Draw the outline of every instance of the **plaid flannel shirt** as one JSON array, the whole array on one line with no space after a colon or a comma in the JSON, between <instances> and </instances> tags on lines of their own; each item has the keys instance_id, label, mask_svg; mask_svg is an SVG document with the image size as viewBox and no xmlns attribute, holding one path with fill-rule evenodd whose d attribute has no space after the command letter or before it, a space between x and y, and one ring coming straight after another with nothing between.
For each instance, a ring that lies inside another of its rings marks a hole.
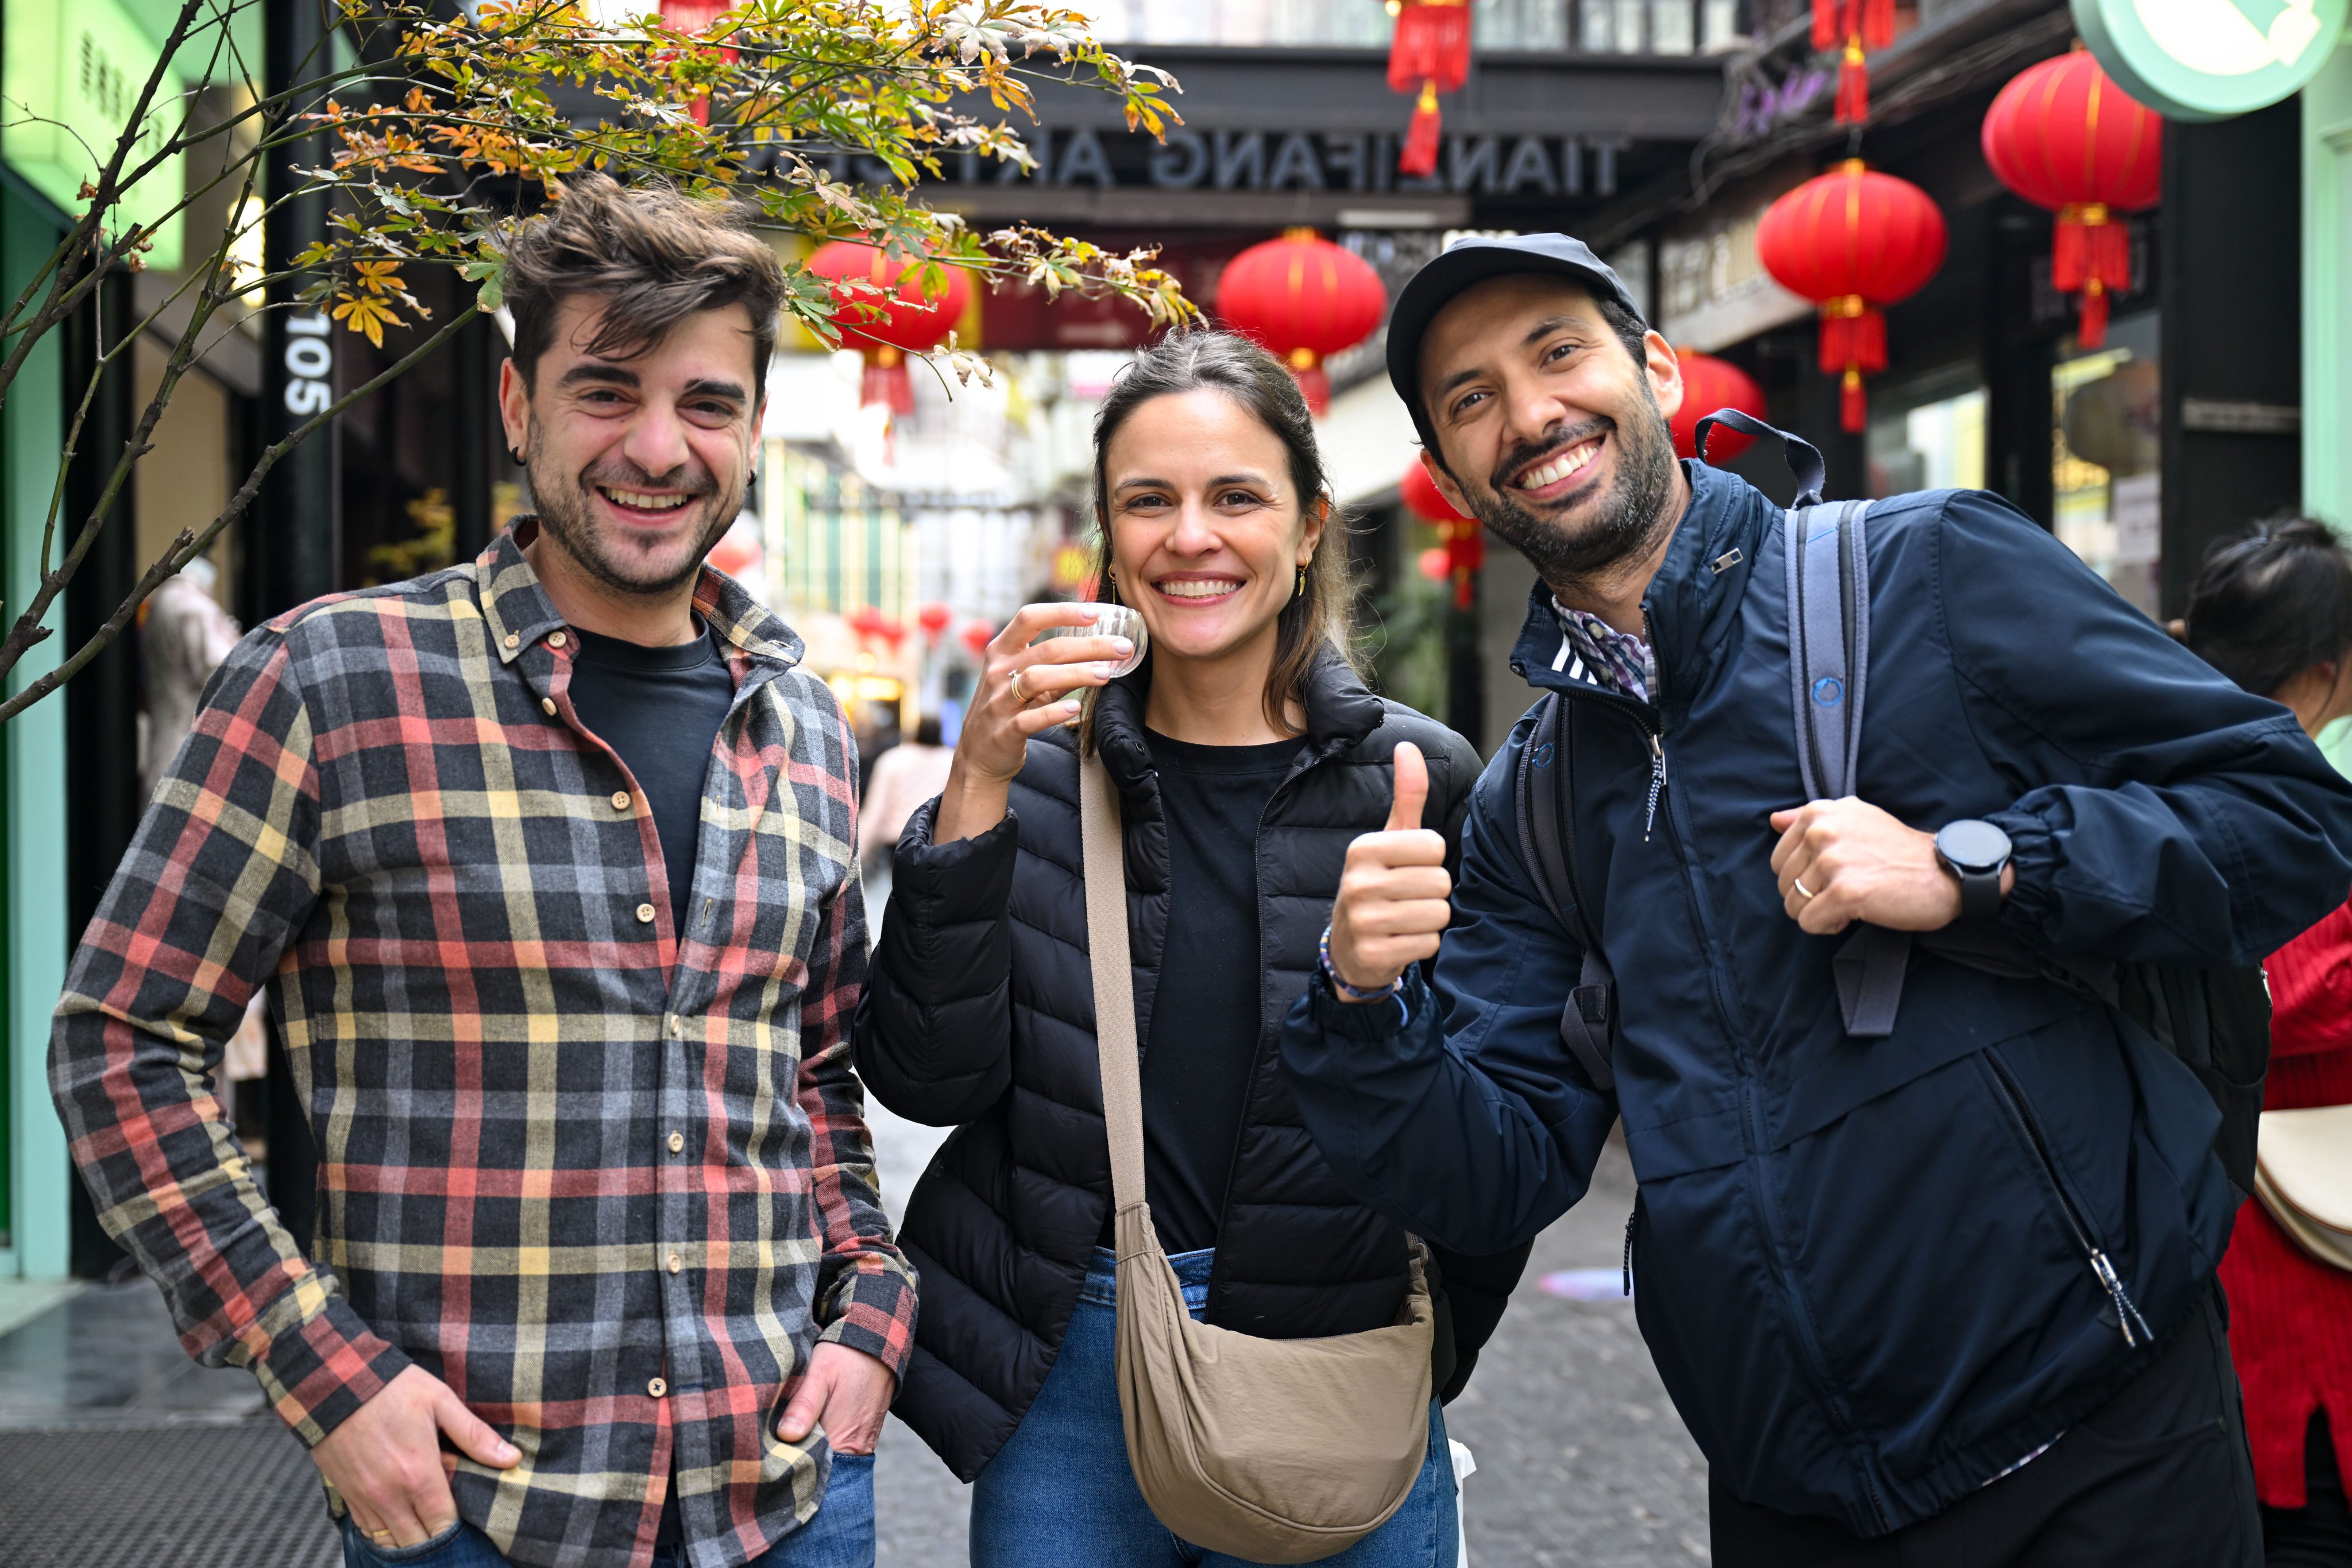
<instances>
[{"instance_id":1,"label":"plaid flannel shirt","mask_svg":"<svg viewBox=\"0 0 2352 1568\"><path fill-rule=\"evenodd\" d=\"M313 1446L411 1363L437 1375L524 1456L504 1473L446 1454L460 1513L518 1563L611 1568L649 1561L673 1462L695 1568L744 1563L814 1514L831 1467L824 1442L782 1443L772 1426L820 1336L904 1367L912 1345L913 1280L880 1212L848 1034L867 955L855 848L855 744L828 687L798 667L799 639L729 578L705 569L694 604L728 644L737 690L709 768L688 931L674 931L655 819L618 758L580 724L566 693L577 647L509 531L469 566L305 605L247 637L224 666L79 952L54 1025L51 1084L101 1219L165 1290L187 1350L205 1363L250 1365L280 1416ZM320 1154L316 1259L304 1258L267 1205L217 1097L222 1050L251 994L267 983Z\"/></svg>"}]
</instances>

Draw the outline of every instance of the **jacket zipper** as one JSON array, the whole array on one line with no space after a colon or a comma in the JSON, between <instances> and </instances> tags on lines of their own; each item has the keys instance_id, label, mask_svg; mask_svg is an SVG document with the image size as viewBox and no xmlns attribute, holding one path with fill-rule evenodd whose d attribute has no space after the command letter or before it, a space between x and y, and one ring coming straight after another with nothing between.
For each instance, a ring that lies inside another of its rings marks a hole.
<instances>
[{"instance_id":1,"label":"jacket zipper","mask_svg":"<svg viewBox=\"0 0 2352 1568\"><path fill-rule=\"evenodd\" d=\"M2043 1176L2057 1198L2060 1211L2101 1289L2107 1294L2116 1313L2117 1326L2128 1346L2136 1347L2144 1340L2153 1341L2152 1331L2128 1294L2110 1259L2061 1181L2043 1134L2010 1071L1990 1049L1983 1056L1992 1073L2007 1109L2025 1134Z\"/></svg>"},{"instance_id":2,"label":"jacket zipper","mask_svg":"<svg viewBox=\"0 0 2352 1568\"><path fill-rule=\"evenodd\" d=\"M1820 1348L1811 1336L1809 1318L1790 1282L1769 1194L1759 1192L1755 1199L1781 1290L1790 1298L1791 1317L1803 1354L1832 1422L1849 1440L1857 1437L1850 1417L1832 1388ZM1645 811L1645 842L1667 782L1662 727L1654 725L1633 700L1586 687L1582 695L1621 711L1641 729L1652 755L1652 773ZM1759 1145L1753 1106L1753 1081L1746 1051L1741 1047L1717 964L1707 963L1710 988L1727 1039L1733 1042L1735 1064L1740 1078L1741 1110L1750 1150ZM1680 834L1676 831L1677 853L1692 920L1711 951L1717 945L1692 879L1696 874L1679 849ZM1892 1518L1876 1486L1874 1471L1866 1460L1857 1465L1873 1510L1883 1528L1893 1529ZM1632 1222L1629 1217L1625 1279L1630 1295ZM1669 829L1674 830L1672 808L1668 807Z\"/></svg>"}]
</instances>

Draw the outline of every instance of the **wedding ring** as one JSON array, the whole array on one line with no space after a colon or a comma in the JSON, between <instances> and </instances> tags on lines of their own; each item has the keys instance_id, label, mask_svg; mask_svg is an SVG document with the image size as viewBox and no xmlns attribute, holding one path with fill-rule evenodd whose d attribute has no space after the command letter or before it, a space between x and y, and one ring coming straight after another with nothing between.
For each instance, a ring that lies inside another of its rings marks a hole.
<instances>
[{"instance_id":1,"label":"wedding ring","mask_svg":"<svg viewBox=\"0 0 2352 1568\"><path fill-rule=\"evenodd\" d=\"M1015 669L1009 678L1008 688L1017 705L1026 708L1029 700L1024 694L1021 685L1021 670Z\"/></svg>"},{"instance_id":2,"label":"wedding ring","mask_svg":"<svg viewBox=\"0 0 2352 1568\"><path fill-rule=\"evenodd\" d=\"M1795 890L1808 901L1816 896L1813 890L1805 887L1801 878L1792 878L1792 883Z\"/></svg>"}]
</instances>

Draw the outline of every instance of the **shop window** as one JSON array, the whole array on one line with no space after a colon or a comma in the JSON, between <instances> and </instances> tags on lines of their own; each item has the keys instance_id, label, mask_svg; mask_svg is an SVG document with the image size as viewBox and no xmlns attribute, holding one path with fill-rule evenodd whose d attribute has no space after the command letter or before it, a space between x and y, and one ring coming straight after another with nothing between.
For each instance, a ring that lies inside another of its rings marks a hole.
<instances>
[{"instance_id":1,"label":"shop window","mask_svg":"<svg viewBox=\"0 0 2352 1568\"><path fill-rule=\"evenodd\" d=\"M2158 515L2160 381L2157 312L2148 311L2118 318L2111 324L2104 348L2084 353L2071 337L2063 341L2052 374L2053 525L2055 534L2127 599L2151 616L2156 614L2160 549Z\"/></svg>"},{"instance_id":2,"label":"shop window","mask_svg":"<svg viewBox=\"0 0 2352 1568\"><path fill-rule=\"evenodd\" d=\"M1986 393L1976 382L1974 370L1954 370L1872 391L1871 416L1866 439L1870 494L1876 499L1922 489L1984 488Z\"/></svg>"}]
</instances>

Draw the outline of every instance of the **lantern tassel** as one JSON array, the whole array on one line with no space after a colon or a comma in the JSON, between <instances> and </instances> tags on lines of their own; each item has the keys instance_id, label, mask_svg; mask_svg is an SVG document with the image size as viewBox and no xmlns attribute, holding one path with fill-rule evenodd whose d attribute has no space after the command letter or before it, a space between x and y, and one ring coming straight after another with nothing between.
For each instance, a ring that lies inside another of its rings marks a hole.
<instances>
[{"instance_id":1,"label":"lantern tassel","mask_svg":"<svg viewBox=\"0 0 2352 1568\"><path fill-rule=\"evenodd\" d=\"M894 416L912 415L914 409L911 379L903 353L887 345L867 350L861 382L861 405L886 405Z\"/></svg>"},{"instance_id":2,"label":"lantern tassel","mask_svg":"<svg viewBox=\"0 0 2352 1568\"><path fill-rule=\"evenodd\" d=\"M1815 52L1825 52L1835 47L1840 37L1850 30L1844 24L1845 0L1813 0L1811 11L1811 47Z\"/></svg>"},{"instance_id":3,"label":"lantern tassel","mask_svg":"<svg viewBox=\"0 0 2352 1568\"><path fill-rule=\"evenodd\" d=\"M1397 16L1387 74L1391 90L1401 93L1413 92L1417 85L1434 80L1438 92L1455 91L1466 82L1472 39L1469 6L1465 0L1408 0Z\"/></svg>"},{"instance_id":4,"label":"lantern tassel","mask_svg":"<svg viewBox=\"0 0 2352 1568\"><path fill-rule=\"evenodd\" d=\"M2081 293L2077 342L2084 349L2103 347L2112 295L2131 289L2129 232L2103 204L2073 204L2060 210L2053 233L2052 283L2058 291Z\"/></svg>"},{"instance_id":5,"label":"lantern tassel","mask_svg":"<svg viewBox=\"0 0 2352 1568\"><path fill-rule=\"evenodd\" d=\"M1330 402L1330 385L1328 374L1319 363L1304 366L1292 365L1292 372L1312 415L1318 417L1328 415Z\"/></svg>"},{"instance_id":6,"label":"lantern tassel","mask_svg":"<svg viewBox=\"0 0 2352 1568\"><path fill-rule=\"evenodd\" d=\"M1833 111L1833 122L1839 125L1859 125L1867 121L1869 110L1868 73L1861 41L1858 36L1849 38L1841 58Z\"/></svg>"},{"instance_id":7,"label":"lantern tassel","mask_svg":"<svg viewBox=\"0 0 2352 1568\"><path fill-rule=\"evenodd\" d=\"M1841 385L1841 426L1849 434L1861 434L1866 427L1866 395L1863 374L1858 367L1849 366L1843 373Z\"/></svg>"},{"instance_id":8,"label":"lantern tassel","mask_svg":"<svg viewBox=\"0 0 2352 1568\"><path fill-rule=\"evenodd\" d=\"M1857 29L1864 48L1874 50L1886 48L1894 41L1894 0L1860 0L1861 15Z\"/></svg>"},{"instance_id":9,"label":"lantern tassel","mask_svg":"<svg viewBox=\"0 0 2352 1568\"><path fill-rule=\"evenodd\" d=\"M1398 173L1412 177L1428 177L1436 172L1442 126L1436 82L1433 78L1424 83L1400 153Z\"/></svg>"}]
</instances>

